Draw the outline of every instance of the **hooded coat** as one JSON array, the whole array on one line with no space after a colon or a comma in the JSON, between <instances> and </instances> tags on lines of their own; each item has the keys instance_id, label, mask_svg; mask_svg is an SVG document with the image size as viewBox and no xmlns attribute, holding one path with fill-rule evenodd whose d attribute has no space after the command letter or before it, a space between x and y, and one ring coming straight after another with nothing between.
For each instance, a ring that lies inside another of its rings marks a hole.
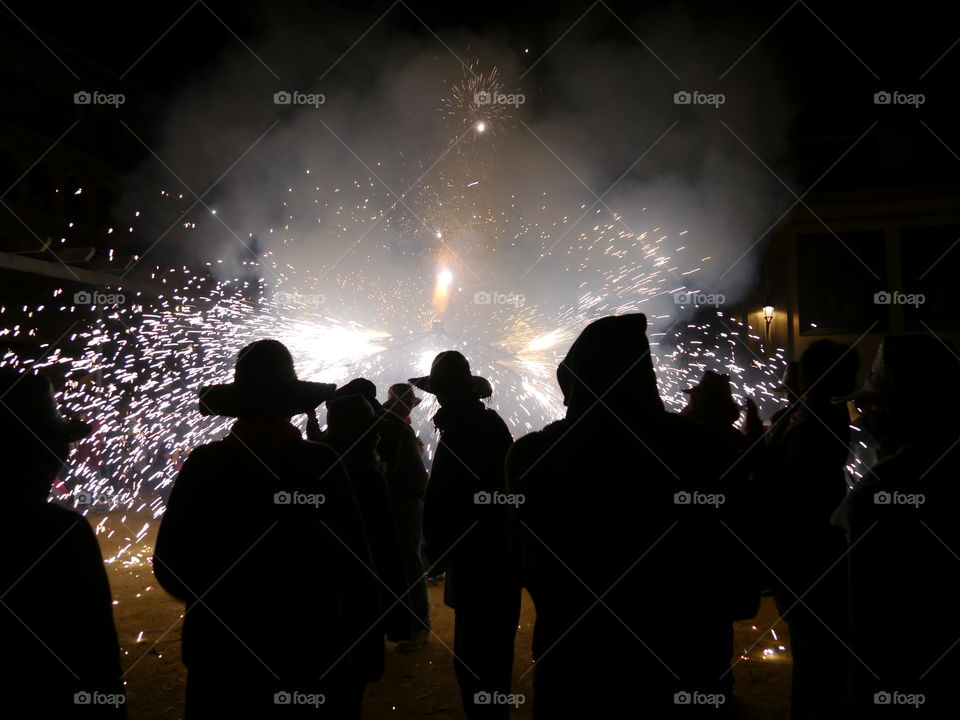
<instances>
[{"instance_id":1,"label":"hooded coat","mask_svg":"<svg viewBox=\"0 0 960 720\"><path fill-rule=\"evenodd\" d=\"M579 336L558 369L558 379L568 410L565 418L517 441L507 461L508 490L525 495L518 511L523 580L537 608L533 653L537 666L534 717L587 716L636 716L638 704L656 718L675 712L674 693L698 689L719 691L731 652L731 615L740 599L731 566L745 562L738 542L724 525L735 527L730 486L736 485L736 450L714 429L666 412L659 397L642 314L596 320Z\"/></svg>"}]
</instances>

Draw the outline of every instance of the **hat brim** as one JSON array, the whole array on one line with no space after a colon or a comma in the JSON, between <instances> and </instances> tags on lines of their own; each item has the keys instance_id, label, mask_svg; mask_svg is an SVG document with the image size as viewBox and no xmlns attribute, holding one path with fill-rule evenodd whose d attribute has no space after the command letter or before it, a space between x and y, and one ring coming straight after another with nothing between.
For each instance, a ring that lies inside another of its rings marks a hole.
<instances>
[{"instance_id":1,"label":"hat brim","mask_svg":"<svg viewBox=\"0 0 960 720\"><path fill-rule=\"evenodd\" d=\"M461 391L464 389L454 387L437 389L432 386L430 376L423 376L407 379L410 384L426 392L434 395ZM484 399L490 397L493 393L492 385L487 379L479 376L471 376L471 385L468 392L472 391L475 396L480 399Z\"/></svg>"},{"instance_id":2,"label":"hat brim","mask_svg":"<svg viewBox=\"0 0 960 720\"><path fill-rule=\"evenodd\" d=\"M836 396L831 398L832 403L837 404L843 404L850 401L868 402L880 400L891 397L891 393L882 391L861 389L847 395L841 396Z\"/></svg>"},{"instance_id":3,"label":"hat brim","mask_svg":"<svg viewBox=\"0 0 960 720\"><path fill-rule=\"evenodd\" d=\"M276 385L262 385L252 386L235 383L205 386L199 391L199 410L202 415L211 415L240 418L284 418L313 411L333 395L337 385L295 380Z\"/></svg>"}]
</instances>

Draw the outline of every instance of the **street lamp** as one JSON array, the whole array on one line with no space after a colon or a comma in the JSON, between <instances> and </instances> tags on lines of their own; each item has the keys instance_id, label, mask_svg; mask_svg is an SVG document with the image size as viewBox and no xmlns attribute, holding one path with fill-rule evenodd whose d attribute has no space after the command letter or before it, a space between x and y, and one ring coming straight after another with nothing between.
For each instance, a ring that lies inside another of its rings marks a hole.
<instances>
[{"instance_id":1,"label":"street lamp","mask_svg":"<svg viewBox=\"0 0 960 720\"><path fill-rule=\"evenodd\" d=\"M762 310L766 328L766 338L769 343L770 337L770 329L774 314L775 309L773 305L767 303Z\"/></svg>"}]
</instances>

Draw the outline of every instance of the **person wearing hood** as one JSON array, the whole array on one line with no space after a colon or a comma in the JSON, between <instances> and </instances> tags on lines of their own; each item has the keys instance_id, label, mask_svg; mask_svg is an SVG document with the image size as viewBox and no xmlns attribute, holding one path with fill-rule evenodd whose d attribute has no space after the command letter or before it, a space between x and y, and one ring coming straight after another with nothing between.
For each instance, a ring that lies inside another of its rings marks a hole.
<instances>
[{"instance_id":1,"label":"person wearing hood","mask_svg":"<svg viewBox=\"0 0 960 720\"><path fill-rule=\"evenodd\" d=\"M848 545L851 689L854 713L858 719L914 717L943 718L956 715L956 679L960 673L960 654L956 647L958 634L949 623L943 626L924 621L960 604L960 529L955 518L960 498L960 420L955 410L960 399L960 359L953 344L932 335L894 335L883 338L863 389L840 400L852 400L862 412L860 421L878 441L878 461L845 499L836 517L847 530Z\"/></svg>"},{"instance_id":2,"label":"person wearing hood","mask_svg":"<svg viewBox=\"0 0 960 720\"><path fill-rule=\"evenodd\" d=\"M382 611L363 524L345 467L331 446L304 440L290 418L311 411L331 396L336 386L297 380L289 349L275 340L259 340L239 350L233 383L202 387L199 400L201 414L237 418L224 439L194 448L179 472L159 529L153 561L154 572L163 589L186 604L182 634L182 658L187 670L185 717L189 720L236 716L338 718L359 718L360 708L356 688L378 678L383 666L383 642L365 641Z\"/></svg>"},{"instance_id":3,"label":"person wearing hood","mask_svg":"<svg viewBox=\"0 0 960 720\"><path fill-rule=\"evenodd\" d=\"M436 396L440 408L433 419L440 435L424 502L424 532L430 560L447 568L444 602L455 611L454 665L466 716L471 719L509 717L514 642L520 610L520 589L513 558L510 531L511 498L505 493L504 462L513 439L503 419L492 409L486 408L481 400L493 394L488 380L471 374L469 362L461 353L451 350L436 355L429 376L409 379L411 384Z\"/></svg>"},{"instance_id":4,"label":"person wearing hood","mask_svg":"<svg viewBox=\"0 0 960 720\"><path fill-rule=\"evenodd\" d=\"M92 428L87 423L62 417L56 406L50 382L41 375L0 370L0 443L4 460L4 499L0 529L0 632L8 662L0 678L0 704L6 717L127 718L118 640L113 618L112 597L98 542L86 517L48 501L51 487L67 460L71 444L87 436Z\"/></svg>"},{"instance_id":5,"label":"person wearing hood","mask_svg":"<svg viewBox=\"0 0 960 720\"><path fill-rule=\"evenodd\" d=\"M744 598L730 566L745 562L740 544L728 528L733 525L725 484L736 485L736 451L717 429L665 411L658 391L643 314L633 314L597 319L583 330L558 368L557 377L567 410L566 417L520 439L507 457L508 490L526 498L518 510L523 580L537 608L532 651L536 669L533 715L539 720L561 717L671 717L690 710L685 701L696 693L713 698L709 716L720 718L729 707L729 664L732 651L732 620Z\"/></svg>"}]
</instances>

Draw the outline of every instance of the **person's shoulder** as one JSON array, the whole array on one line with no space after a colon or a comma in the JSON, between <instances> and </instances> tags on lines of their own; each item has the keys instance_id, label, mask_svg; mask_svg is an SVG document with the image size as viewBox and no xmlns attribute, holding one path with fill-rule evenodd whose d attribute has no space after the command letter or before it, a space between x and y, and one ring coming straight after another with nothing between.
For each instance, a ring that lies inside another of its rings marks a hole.
<instances>
[{"instance_id":1,"label":"person's shoulder","mask_svg":"<svg viewBox=\"0 0 960 720\"><path fill-rule=\"evenodd\" d=\"M485 427L491 431L497 431L512 436L505 420L494 408L486 407L480 416Z\"/></svg>"},{"instance_id":2,"label":"person's shoulder","mask_svg":"<svg viewBox=\"0 0 960 720\"><path fill-rule=\"evenodd\" d=\"M80 513L62 506L55 502L46 502L39 511L41 519L45 522L52 526L60 527L65 531L69 528L76 526L88 530L92 533L88 520Z\"/></svg>"},{"instance_id":3,"label":"person's shoulder","mask_svg":"<svg viewBox=\"0 0 960 720\"><path fill-rule=\"evenodd\" d=\"M199 445L191 449L185 461L194 464L215 461L222 457L224 453L229 452L223 439Z\"/></svg>"},{"instance_id":4,"label":"person's shoulder","mask_svg":"<svg viewBox=\"0 0 960 720\"><path fill-rule=\"evenodd\" d=\"M36 509L36 513L31 513L23 516L22 521L29 525L31 532L47 535L53 540L61 538L67 543L67 547L78 548L78 544L92 545L98 547L95 533L88 519L80 513L62 506L55 502L47 502Z\"/></svg>"},{"instance_id":5,"label":"person's shoulder","mask_svg":"<svg viewBox=\"0 0 960 720\"><path fill-rule=\"evenodd\" d=\"M331 465L337 463L340 459L340 455L334 447L326 442L322 441L300 440L294 446L294 451L298 453L305 459L314 463L327 464Z\"/></svg>"},{"instance_id":6,"label":"person's shoulder","mask_svg":"<svg viewBox=\"0 0 960 720\"><path fill-rule=\"evenodd\" d=\"M513 445L509 453L508 462L517 466L523 467L540 458L549 451L564 434L568 426L567 420L558 420L549 424L539 431L534 431L518 439Z\"/></svg>"}]
</instances>

